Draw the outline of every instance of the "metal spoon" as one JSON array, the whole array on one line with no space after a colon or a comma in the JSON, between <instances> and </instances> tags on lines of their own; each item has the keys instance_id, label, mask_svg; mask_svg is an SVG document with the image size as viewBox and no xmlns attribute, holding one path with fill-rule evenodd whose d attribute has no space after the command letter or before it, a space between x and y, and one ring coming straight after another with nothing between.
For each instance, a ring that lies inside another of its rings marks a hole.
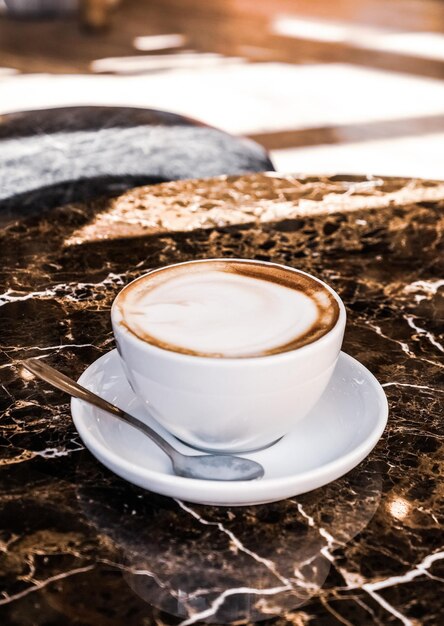
<instances>
[{"instance_id":1,"label":"metal spoon","mask_svg":"<svg viewBox=\"0 0 444 626\"><path fill-rule=\"evenodd\" d=\"M192 456L180 453L155 431L140 420L83 387L73 380L40 360L28 359L21 362L24 367L32 373L57 388L73 396L96 406L138 429L156 443L170 457L175 473L180 476L196 479L224 481L243 481L261 478L264 474L264 469L260 464L254 461L240 457L227 454L212 454Z\"/></svg>"}]
</instances>

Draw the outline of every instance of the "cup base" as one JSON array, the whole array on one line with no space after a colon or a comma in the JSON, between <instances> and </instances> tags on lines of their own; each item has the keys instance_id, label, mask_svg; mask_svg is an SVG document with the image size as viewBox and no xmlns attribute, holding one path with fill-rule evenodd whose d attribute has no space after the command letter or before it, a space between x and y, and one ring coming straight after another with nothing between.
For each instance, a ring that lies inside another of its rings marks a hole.
<instances>
[{"instance_id":1,"label":"cup base","mask_svg":"<svg viewBox=\"0 0 444 626\"><path fill-rule=\"evenodd\" d=\"M179 442L196 451L214 454L230 454L234 455L254 453L267 449L273 446L282 439L284 435L272 441L272 442L256 448L251 448L238 450L226 449L216 449L198 446L193 445L186 441L175 436L175 437Z\"/></svg>"}]
</instances>

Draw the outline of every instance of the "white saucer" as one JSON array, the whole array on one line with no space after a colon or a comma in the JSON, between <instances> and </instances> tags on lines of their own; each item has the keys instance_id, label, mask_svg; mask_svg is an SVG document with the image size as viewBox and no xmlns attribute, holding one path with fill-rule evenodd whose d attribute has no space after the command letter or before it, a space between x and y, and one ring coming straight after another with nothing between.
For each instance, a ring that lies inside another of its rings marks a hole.
<instances>
[{"instance_id":1,"label":"white saucer","mask_svg":"<svg viewBox=\"0 0 444 626\"><path fill-rule=\"evenodd\" d=\"M96 408L74 398L71 404L73 420L83 442L96 458L117 475L147 490L191 502L230 506L259 504L283 499L313 490L342 476L362 461L379 441L387 422L388 406L384 391L374 376L361 363L341 352L331 383L316 406L305 419L298 423L293 431L267 449L243 455L262 463L266 475L260 480L248 482L221 482L188 479L174 475L169 460L158 447L138 431ZM200 454L178 441L154 421L150 419L130 388L122 371L117 351L113 350L100 358L83 373L79 380L81 384L150 424L180 450L189 454Z\"/></svg>"}]
</instances>

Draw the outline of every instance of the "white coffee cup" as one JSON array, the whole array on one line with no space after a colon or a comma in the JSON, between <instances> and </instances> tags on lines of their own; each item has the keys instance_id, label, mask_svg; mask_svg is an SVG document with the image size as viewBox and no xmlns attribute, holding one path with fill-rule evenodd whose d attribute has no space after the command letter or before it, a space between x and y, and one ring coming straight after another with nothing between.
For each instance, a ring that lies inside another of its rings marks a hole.
<instances>
[{"instance_id":1,"label":"white coffee cup","mask_svg":"<svg viewBox=\"0 0 444 626\"><path fill-rule=\"evenodd\" d=\"M113 329L123 369L134 392L158 422L179 439L201 450L223 452L246 452L267 446L292 430L296 422L306 417L325 389L332 375L341 349L346 319L345 308L339 296L327 285L318 279L298 270L271 263L237 259L210 259L183 263L155 270L137 279L124 288L113 303L111 315ZM193 273L208 269L212 263L216 269L222 264L228 268L238 267L257 270L264 275L277 272L316 287L323 295L327 294L336 313L327 330L298 348L297 342L264 354L252 356L209 356L186 349L172 347L149 337L143 338L127 326L128 299L129 290L163 277L160 272Z\"/></svg>"}]
</instances>

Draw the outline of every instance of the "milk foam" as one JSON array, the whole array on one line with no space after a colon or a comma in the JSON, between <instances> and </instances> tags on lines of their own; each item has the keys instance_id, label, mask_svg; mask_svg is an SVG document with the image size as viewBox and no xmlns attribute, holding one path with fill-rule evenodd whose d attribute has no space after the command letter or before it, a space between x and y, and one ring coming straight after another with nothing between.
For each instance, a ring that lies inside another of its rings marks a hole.
<instances>
[{"instance_id":1,"label":"milk foam","mask_svg":"<svg viewBox=\"0 0 444 626\"><path fill-rule=\"evenodd\" d=\"M212 356L237 357L256 356L269 353L307 334L319 318L319 308L315 298L299 290L268 280L227 272L209 267L198 272L180 272L172 275L167 280L152 284L148 276L126 294L124 302L124 321L127 327L138 336L149 341L153 338L161 345L182 351ZM318 295L328 300L326 296L325 290Z\"/></svg>"}]
</instances>

